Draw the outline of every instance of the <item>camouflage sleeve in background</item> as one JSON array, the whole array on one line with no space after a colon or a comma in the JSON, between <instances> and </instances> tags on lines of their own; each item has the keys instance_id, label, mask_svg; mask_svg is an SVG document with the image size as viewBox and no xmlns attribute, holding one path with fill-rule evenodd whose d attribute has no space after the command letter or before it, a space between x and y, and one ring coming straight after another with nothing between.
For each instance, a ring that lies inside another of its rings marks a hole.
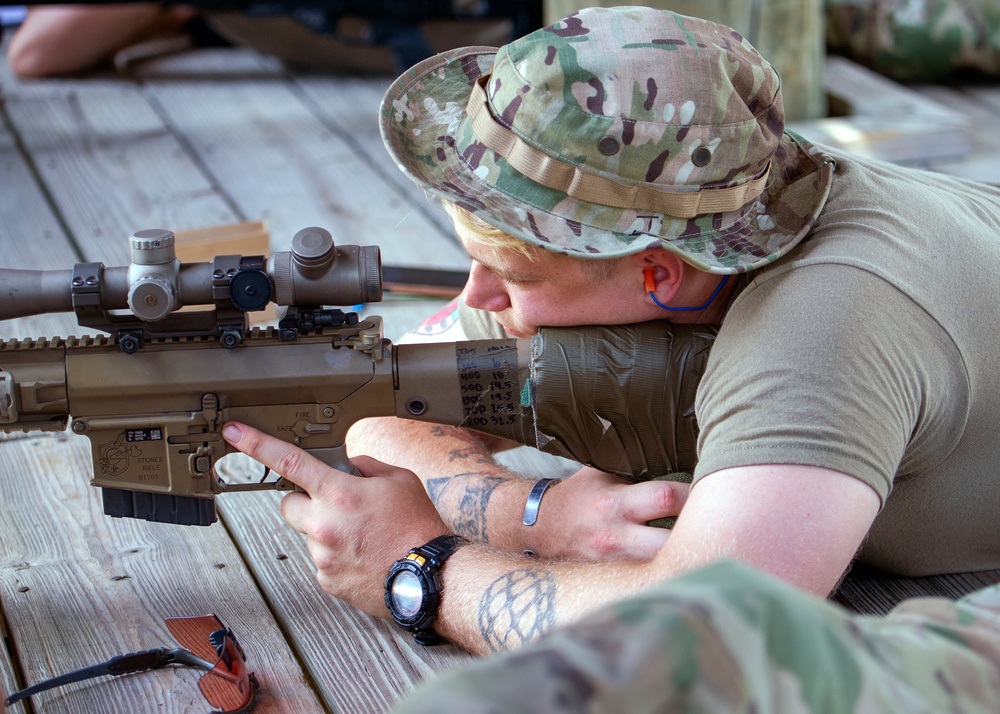
<instances>
[{"instance_id":1,"label":"camouflage sleeve in background","mask_svg":"<svg viewBox=\"0 0 1000 714\"><path fill-rule=\"evenodd\" d=\"M393 714L565 714L694 712L720 714L733 712L829 714L962 712L968 714L1000 712L1000 586L991 587L954 602L936 598L908 600L884 618L857 615L741 565L720 563L658 585L643 595L603 609L583 623L557 629L529 647L444 675L419 687L393 710Z\"/></svg>"},{"instance_id":2,"label":"camouflage sleeve in background","mask_svg":"<svg viewBox=\"0 0 1000 714\"><path fill-rule=\"evenodd\" d=\"M959 71L972 71L994 76L1000 74L1000 4L994 0L826 0L827 43L829 48L894 79L904 82L928 82L942 79Z\"/></svg>"}]
</instances>

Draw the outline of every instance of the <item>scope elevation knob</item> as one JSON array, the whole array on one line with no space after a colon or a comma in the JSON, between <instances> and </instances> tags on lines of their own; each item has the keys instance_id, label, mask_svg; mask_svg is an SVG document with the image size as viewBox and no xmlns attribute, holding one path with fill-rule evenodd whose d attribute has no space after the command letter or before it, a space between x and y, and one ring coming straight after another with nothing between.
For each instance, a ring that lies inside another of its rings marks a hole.
<instances>
[{"instance_id":1,"label":"scope elevation knob","mask_svg":"<svg viewBox=\"0 0 1000 714\"><path fill-rule=\"evenodd\" d=\"M171 264L176 259L175 248L175 237L172 231L164 229L148 229L138 231L130 236L131 260L133 264L145 266Z\"/></svg>"}]
</instances>

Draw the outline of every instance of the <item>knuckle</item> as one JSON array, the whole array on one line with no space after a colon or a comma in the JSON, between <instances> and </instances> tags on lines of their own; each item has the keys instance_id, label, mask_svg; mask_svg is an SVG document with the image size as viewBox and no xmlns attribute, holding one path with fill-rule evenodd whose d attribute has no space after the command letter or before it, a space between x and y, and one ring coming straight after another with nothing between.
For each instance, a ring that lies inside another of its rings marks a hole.
<instances>
[{"instance_id":1,"label":"knuckle","mask_svg":"<svg viewBox=\"0 0 1000 714\"><path fill-rule=\"evenodd\" d=\"M297 449L291 448L283 448L277 460L276 465L274 470L283 476L290 476L293 478L302 472L303 466L303 452Z\"/></svg>"},{"instance_id":2,"label":"knuckle","mask_svg":"<svg viewBox=\"0 0 1000 714\"><path fill-rule=\"evenodd\" d=\"M329 513L339 513L347 515L365 511L366 503L362 495L350 489L327 486L321 489L320 499Z\"/></svg>"},{"instance_id":3,"label":"knuckle","mask_svg":"<svg viewBox=\"0 0 1000 714\"><path fill-rule=\"evenodd\" d=\"M618 538L612 531L605 529L595 529L588 537L586 541L588 550L591 555L598 558L604 558L612 556L618 553L620 549L620 543Z\"/></svg>"},{"instance_id":4,"label":"knuckle","mask_svg":"<svg viewBox=\"0 0 1000 714\"><path fill-rule=\"evenodd\" d=\"M595 513L601 518L605 519L614 516L619 510L620 500L615 494L604 491L597 496L594 505Z\"/></svg>"},{"instance_id":5,"label":"knuckle","mask_svg":"<svg viewBox=\"0 0 1000 714\"><path fill-rule=\"evenodd\" d=\"M332 572L336 569L337 563L331 552L325 548L315 549L312 555L314 563L320 573Z\"/></svg>"},{"instance_id":6,"label":"knuckle","mask_svg":"<svg viewBox=\"0 0 1000 714\"><path fill-rule=\"evenodd\" d=\"M652 499L654 508L665 515L671 513L676 507L678 503L678 498L672 485L668 484L662 484L660 488L655 489L652 493Z\"/></svg>"},{"instance_id":7,"label":"knuckle","mask_svg":"<svg viewBox=\"0 0 1000 714\"><path fill-rule=\"evenodd\" d=\"M341 539L341 533L339 528L335 525L325 521L316 524L312 530L311 537L321 548L316 548L312 555L315 562L322 558L325 561L329 560L331 550L335 549L339 546Z\"/></svg>"}]
</instances>

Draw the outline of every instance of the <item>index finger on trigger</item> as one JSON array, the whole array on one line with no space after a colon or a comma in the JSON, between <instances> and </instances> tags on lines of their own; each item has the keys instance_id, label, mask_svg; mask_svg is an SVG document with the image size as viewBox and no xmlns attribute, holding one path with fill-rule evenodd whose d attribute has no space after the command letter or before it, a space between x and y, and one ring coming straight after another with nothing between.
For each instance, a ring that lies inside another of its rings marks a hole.
<instances>
[{"instance_id":1,"label":"index finger on trigger","mask_svg":"<svg viewBox=\"0 0 1000 714\"><path fill-rule=\"evenodd\" d=\"M227 422L222 429L222 437L238 450L252 458L311 494L321 486L330 468L301 448L276 438L247 425L235 422Z\"/></svg>"}]
</instances>

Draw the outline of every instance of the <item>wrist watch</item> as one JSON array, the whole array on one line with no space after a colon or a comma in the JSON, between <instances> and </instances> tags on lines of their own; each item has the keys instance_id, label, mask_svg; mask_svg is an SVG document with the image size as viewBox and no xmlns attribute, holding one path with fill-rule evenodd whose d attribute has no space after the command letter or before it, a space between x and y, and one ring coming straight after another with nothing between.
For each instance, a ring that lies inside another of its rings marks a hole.
<instances>
[{"instance_id":1,"label":"wrist watch","mask_svg":"<svg viewBox=\"0 0 1000 714\"><path fill-rule=\"evenodd\" d=\"M410 550L407 556L393 564L385 581L385 603L394 621L403 629L413 634L416 642L426 646L444 643L444 639L434 631L433 626L437 617L442 587L441 571L447 559L461 546L467 544L467 540L457 535L444 535L433 539L423 546Z\"/></svg>"}]
</instances>

